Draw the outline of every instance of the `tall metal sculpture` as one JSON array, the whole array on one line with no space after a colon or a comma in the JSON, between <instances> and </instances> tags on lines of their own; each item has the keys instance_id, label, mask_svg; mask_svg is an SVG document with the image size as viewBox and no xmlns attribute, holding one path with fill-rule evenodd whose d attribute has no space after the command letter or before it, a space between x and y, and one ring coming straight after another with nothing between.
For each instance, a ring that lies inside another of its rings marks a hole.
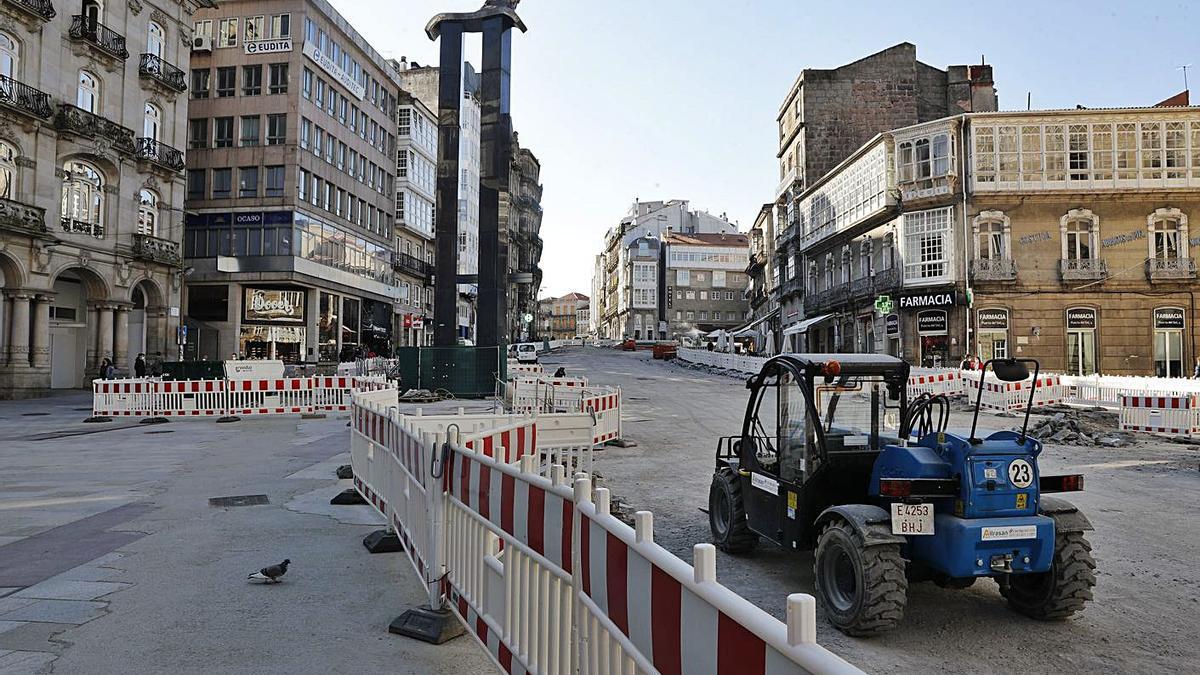
<instances>
[{"instance_id":1,"label":"tall metal sculpture","mask_svg":"<svg viewBox=\"0 0 1200 675\"><path fill-rule=\"evenodd\" d=\"M495 347L504 339L507 304L507 235L501 231L499 213L501 192L509 192L512 134L510 107L511 28L528 29L514 11L520 0L489 0L475 13L439 13L427 24L426 31L431 40L440 40L439 103L439 133L436 223L437 250L434 306L435 346L457 345L457 283L476 281L479 287L476 342L478 347ZM458 277L459 114L462 101L462 45L464 33L482 33L483 51L481 86L481 158L479 244L479 272L476 279Z\"/></svg>"}]
</instances>

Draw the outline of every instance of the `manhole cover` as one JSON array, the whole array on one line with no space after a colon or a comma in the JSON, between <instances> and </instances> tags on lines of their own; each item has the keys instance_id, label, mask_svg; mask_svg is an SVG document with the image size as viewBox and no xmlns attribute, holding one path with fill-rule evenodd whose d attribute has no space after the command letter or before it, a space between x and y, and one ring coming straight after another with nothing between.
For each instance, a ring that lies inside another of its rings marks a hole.
<instances>
[{"instance_id":1,"label":"manhole cover","mask_svg":"<svg viewBox=\"0 0 1200 675\"><path fill-rule=\"evenodd\" d=\"M22 416L46 416L50 414L46 412L28 412L26 413L22 413Z\"/></svg>"},{"instance_id":2,"label":"manhole cover","mask_svg":"<svg viewBox=\"0 0 1200 675\"><path fill-rule=\"evenodd\" d=\"M165 430L154 430L143 432L146 434L165 434L174 433L174 430L163 429Z\"/></svg>"},{"instance_id":3,"label":"manhole cover","mask_svg":"<svg viewBox=\"0 0 1200 675\"><path fill-rule=\"evenodd\" d=\"M267 495L260 494L258 495L248 495L210 498L209 501L210 506L217 507L234 507L270 504Z\"/></svg>"}]
</instances>

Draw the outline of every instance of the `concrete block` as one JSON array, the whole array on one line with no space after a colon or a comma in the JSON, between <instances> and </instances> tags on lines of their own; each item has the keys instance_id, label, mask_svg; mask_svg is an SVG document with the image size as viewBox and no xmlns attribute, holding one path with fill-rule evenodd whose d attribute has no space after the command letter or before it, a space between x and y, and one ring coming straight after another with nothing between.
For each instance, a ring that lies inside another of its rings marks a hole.
<instances>
[{"instance_id":1,"label":"concrete block","mask_svg":"<svg viewBox=\"0 0 1200 675\"><path fill-rule=\"evenodd\" d=\"M434 610L428 607L419 607L407 611L389 625L388 632L416 639L433 644L442 644L463 634L465 630L463 626L449 610Z\"/></svg>"},{"instance_id":2,"label":"concrete block","mask_svg":"<svg viewBox=\"0 0 1200 675\"><path fill-rule=\"evenodd\" d=\"M363 546L371 553L385 553L400 552L404 550L403 545L396 534L386 529L382 529L371 532L363 538Z\"/></svg>"}]
</instances>

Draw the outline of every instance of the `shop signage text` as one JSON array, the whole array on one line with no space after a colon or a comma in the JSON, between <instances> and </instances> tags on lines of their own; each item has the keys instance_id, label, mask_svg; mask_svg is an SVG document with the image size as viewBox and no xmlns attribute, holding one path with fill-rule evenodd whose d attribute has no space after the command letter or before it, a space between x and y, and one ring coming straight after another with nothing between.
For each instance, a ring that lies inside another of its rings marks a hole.
<instances>
[{"instance_id":1,"label":"shop signage text","mask_svg":"<svg viewBox=\"0 0 1200 675\"><path fill-rule=\"evenodd\" d=\"M1042 232L1021 236L1018 242L1024 245L1051 240L1052 236L1049 232Z\"/></svg>"},{"instance_id":2,"label":"shop signage text","mask_svg":"<svg viewBox=\"0 0 1200 675\"><path fill-rule=\"evenodd\" d=\"M956 304L956 299L953 291L948 291L937 293L930 293L911 295L901 297L899 304L901 309L918 309L932 307L950 306Z\"/></svg>"},{"instance_id":3,"label":"shop signage text","mask_svg":"<svg viewBox=\"0 0 1200 675\"><path fill-rule=\"evenodd\" d=\"M294 323L304 322L304 291L299 291L245 288L244 315L247 321L281 322Z\"/></svg>"},{"instance_id":4,"label":"shop signage text","mask_svg":"<svg viewBox=\"0 0 1200 675\"><path fill-rule=\"evenodd\" d=\"M885 332L887 336L900 336L900 326L899 315L895 314L888 314L885 318Z\"/></svg>"},{"instance_id":5,"label":"shop signage text","mask_svg":"<svg viewBox=\"0 0 1200 675\"><path fill-rule=\"evenodd\" d=\"M242 212L195 213L187 215L186 224L190 227L226 227L232 224L242 226L253 226L291 224L293 220L293 211L249 211Z\"/></svg>"},{"instance_id":6,"label":"shop signage text","mask_svg":"<svg viewBox=\"0 0 1200 675\"><path fill-rule=\"evenodd\" d=\"M244 42L244 50L246 54L255 54L274 53L291 52L293 49L293 44L290 38L274 39L251 41Z\"/></svg>"},{"instance_id":7,"label":"shop signage text","mask_svg":"<svg viewBox=\"0 0 1200 675\"><path fill-rule=\"evenodd\" d=\"M1073 308L1067 310L1067 329L1095 329L1097 325L1097 315L1096 310L1088 308Z\"/></svg>"},{"instance_id":8,"label":"shop signage text","mask_svg":"<svg viewBox=\"0 0 1200 675\"><path fill-rule=\"evenodd\" d=\"M1008 311L1003 309L981 309L977 311L977 328L981 331L987 330L1002 331L1008 331Z\"/></svg>"},{"instance_id":9,"label":"shop signage text","mask_svg":"<svg viewBox=\"0 0 1200 675\"><path fill-rule=\"evenodd\" d=\"M365 98L366 91L365 87L354 79L352 75L347 73L328 56L319 51L317 45L311 42L305 42L302 53L317 64L320 68L333 77L344 87L360 100Z\"/></svg>"},{"instance_id":10,"label":"shop signage text","mask_svg":"<svg viewBox=\"0 0 1200 675\"><path fill-rule=\"evenodd\" d=\"M948 333L948 316L946 310L926 310L917 313L918 335L944 335Z\"/></svg>"},{"instance_id":11,"label":"shop signage text","mask_svg":"<svg viewBox=\"0 0 1200 675\"><path fill-rule=\"evenodd\" d=\"M1144 239L1146 236L1145 230L1141 229L1128 233L1121 234L1106 238L1101 240L1102 247L1109 247L1137 240Z\"/></svg>"},{"instance_id":12,"label":"shop signage text","mask_svg":"<svg viewBox=\"0 0 1200 675\"><path fill-rule=\"evenodd\" d=\"M1184 310L1180 308L1158 308L1153 311L1154 327L1157 329L1183 329L1185 326L1185 317Z\"/></svg>"}]
</instances>

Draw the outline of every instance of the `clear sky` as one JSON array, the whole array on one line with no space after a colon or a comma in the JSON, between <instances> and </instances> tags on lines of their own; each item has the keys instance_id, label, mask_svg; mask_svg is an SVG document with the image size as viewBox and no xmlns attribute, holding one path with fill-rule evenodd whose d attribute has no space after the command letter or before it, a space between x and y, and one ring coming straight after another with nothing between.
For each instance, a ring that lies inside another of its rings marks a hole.
<instances>
[{"instance_id":1,"label":"clear sky","mask_svg":"<svg viewBox=\"0 0 1200 675\"><path fill-rule=\"evenodd\" d=\"M530 31L513 39L512 114L522 144L541 160L544 210L543 297L577 291L590 295L593 256L600 251L604 231L618 221L633 200L688 199L697 208L730 215L745 231L778 184L776 115L782 98L802 68L834 68L905 40L916 44L920 61L939 67L985 60L993 66L1002 109L1023 109L1030 91L1034 108L1150 105L1184 89L1180 65L1188 64L1194 103L1200 103L1200 6L1195 0L942 2L821 2L786 0L526 0L517 8ZM436 65L438 49L422 32L426 21L439 11L473 11L483 0L331 0L338 9L384 56ZM478 67L478 44L468 54Z\"/></svg>"}]
</instances>

